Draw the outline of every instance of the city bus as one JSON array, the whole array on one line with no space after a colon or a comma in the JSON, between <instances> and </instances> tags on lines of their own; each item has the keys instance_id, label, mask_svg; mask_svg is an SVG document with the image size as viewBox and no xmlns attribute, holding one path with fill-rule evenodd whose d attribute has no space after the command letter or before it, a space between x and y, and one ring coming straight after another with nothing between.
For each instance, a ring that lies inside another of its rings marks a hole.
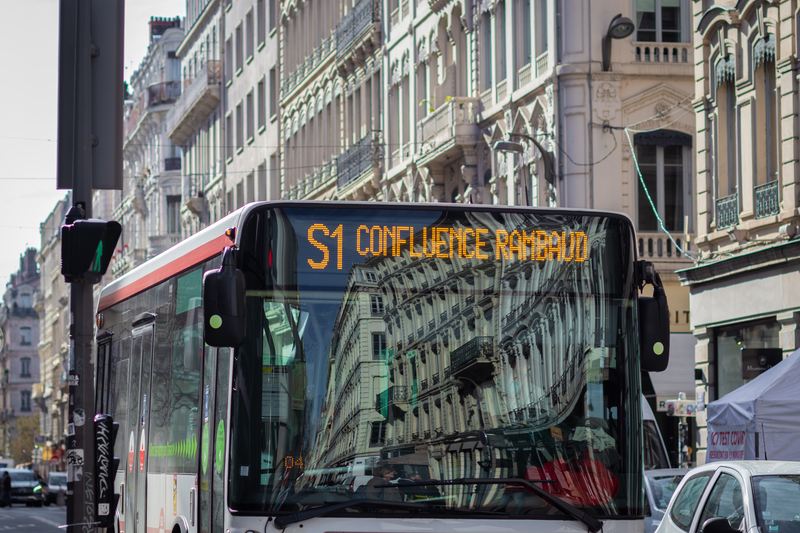
<instances>
[{"instance_id":1,"label":"city bus","mask_svg":"<svg viewBox=\"0 0 800 533\"><path fill-rule=\"evenodd\" d=\"M427 531L568 531L641 532L644 512L641 371L665 369L669 350L668 307L660 279L650 263L636 261L634 230L626 215L593 211L479 205L334 202L266 202L247 205L103 287L97 306L96 412L110 415L120 426L114 453L121 459L116 477L116 532ZM652 296L641 291L652 284Z\"/></svg>"}]
</instances>

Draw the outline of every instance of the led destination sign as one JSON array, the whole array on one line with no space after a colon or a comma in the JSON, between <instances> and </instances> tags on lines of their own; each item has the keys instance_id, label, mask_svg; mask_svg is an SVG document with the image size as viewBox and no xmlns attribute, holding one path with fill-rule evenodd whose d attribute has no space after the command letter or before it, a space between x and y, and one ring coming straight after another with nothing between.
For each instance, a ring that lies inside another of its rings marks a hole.
<instances>
[{"instance_id":1,"label":"led destination sign","mask_svg":"<svg viewBox=\"0 0 800 533\"><path fill-rule=\"evenodd\" d=\"M355 239L345 237L344 225L340 224L332 230L324 224L316 223L310 226L307 233L308 242L319 251L319 256L306 259L312 269L321 270L328 268L333 258L333 267L339 270L343 269L343 257L346 247L364 257L377 256L400 257L406 251L411 258L435 258L490 259L516 261L584 262L588 256L588 240L585 232L571 231L514 230L460 227L424 227L420 230L410 226L375 226L359 225L355 233Z\"/></svg>"}]
</instances>

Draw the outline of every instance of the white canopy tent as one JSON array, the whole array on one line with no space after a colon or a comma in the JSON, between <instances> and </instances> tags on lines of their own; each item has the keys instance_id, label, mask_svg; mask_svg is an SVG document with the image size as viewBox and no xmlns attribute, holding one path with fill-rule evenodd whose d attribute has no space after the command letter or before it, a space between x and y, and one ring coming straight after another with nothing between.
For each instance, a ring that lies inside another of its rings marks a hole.
<instances>
[{"instance_id":1,"label":"white canopy tent","mask_svg":"<svg viewBox=\"0 0 800 533\"><path fill-rule=\"evenodd\" d=\"M724 449L724 445L736 444L740 437L735 434L744 432L744 459L794 460L800 462L800 350L797 350L784 360L746 384L715 401L708 404L707 415L709 438L709 461L724 459L711 453L712 448ZM716 439L712 444L712 434Z\"/></svg>"}]
</instances>

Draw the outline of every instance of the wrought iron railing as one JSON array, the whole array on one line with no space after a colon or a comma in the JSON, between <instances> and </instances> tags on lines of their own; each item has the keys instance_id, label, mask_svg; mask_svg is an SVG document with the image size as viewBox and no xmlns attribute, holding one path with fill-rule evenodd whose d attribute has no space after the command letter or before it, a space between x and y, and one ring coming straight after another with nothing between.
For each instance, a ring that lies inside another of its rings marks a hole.
<instances>
[{"instance_id":1,"label":"wrought iron railing","mask_svg":"<svg viewBox=\"0 0 800 533\"><path fill-rule=\"evenodd\" d=\"M323 59L327 58L329 54L335 51L336 40L333 34L323 41L321 45L315 48L311 54L292 73L287 76L282 85L282 96L285 96L318 66L322 63Z\"/></svg>"},{"instance_id":2,"label":"wrought iron railing","mask_svg":"<svg viewBox=\"0 0 800 533\"><path fill-rule=\"evenodd\" d=\"M346 186L365 172L377 164L381 153L381 148L378 132L371 132L337 158L336 163L338 179L337 182L340 189Z\"/></svg>"},{"instance_id":3,"label":"wrought iron railing","mask_svg":"<svg viewBox=\"0 0 800 533\"><path fill-rule=\"evenodd\" d=\"M181 93L181 81L170 81L152 85L147 88L148 100L148 107L157 105L173 103L177 100Z\"/></svg>"},{"instance_id":4,"label":"wrought iron railing","mask_svg":"<svg viewBox=\"0 0 800 533\"><path fill-rule=\"evenodd\" d=\"M462 346L458 348L451 353L451 366L454 371L459 369L471 361L476 359L492 357L493 351L493 338L488 336L481 336L472 339Z\"/></svg>"},{"instance_id":5,"label":"wrought iron railing","mask_svg":"<svg viewBox=\"0 0 800 533\"><path fill-rule=\"evenodd\" d=\"M362 34L375 23L379 21L379 12L375 7L373 0L360 0L356 6L337 24L336 33L336 44L337 58L345 55Z\"/></svg>"},{"instance_id":6,"label":"wrought iron railing","mask_svg":"<svg viewBox=\"0 0 800 533\"><path fill-rule=\"evenodd\" d=\"M738 223L738 194L734 194L723 198L717 199L716 204L716 220L718 228L723 228L733 226Z\"/></svg>"},{"instance_id":7,"label":"wrought iron railing","mask_svg":"<svg viewBox=\"0 0 800 533\"><path fill-rule=\"evenodd\" d=\"M755 218L761 218L778 214L780 210L778 181L776 180L766 184L755 187Z\"/></svg>"}]
</instances>

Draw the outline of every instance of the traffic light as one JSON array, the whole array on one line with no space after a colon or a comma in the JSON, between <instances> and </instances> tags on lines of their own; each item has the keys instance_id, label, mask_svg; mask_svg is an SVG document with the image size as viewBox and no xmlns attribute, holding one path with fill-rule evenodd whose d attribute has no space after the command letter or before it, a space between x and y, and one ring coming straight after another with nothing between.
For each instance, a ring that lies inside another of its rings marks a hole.
<instances>
[{"instance_id":1,"label":"traffic light","mask_svg":"<svg viewBox=\"0 0 800 533\"><path fill-rule=\"evenodd\" d=\"M67 283L84 283L91 284L98 283L106 272L121 232L121 226L118 222L93 219L83 220L79 219L62 227L61 258L61 272Z\"/></svg>"},{"instance_id":2,"label":"traffic light","mask_svg":"<svg viewBox=\"0 0 800 533\"><path fill-rule=\"evenodd\" d=\"M96 513L98 525L111 529L114 525L114 515L120 496L114 492L114 484L120 459L114 456L114 445L119 427L110 415L102 414L97 414L94 419L95 437L96 482L95 486L96 500Z\"/></svg>"}]
</instances>

